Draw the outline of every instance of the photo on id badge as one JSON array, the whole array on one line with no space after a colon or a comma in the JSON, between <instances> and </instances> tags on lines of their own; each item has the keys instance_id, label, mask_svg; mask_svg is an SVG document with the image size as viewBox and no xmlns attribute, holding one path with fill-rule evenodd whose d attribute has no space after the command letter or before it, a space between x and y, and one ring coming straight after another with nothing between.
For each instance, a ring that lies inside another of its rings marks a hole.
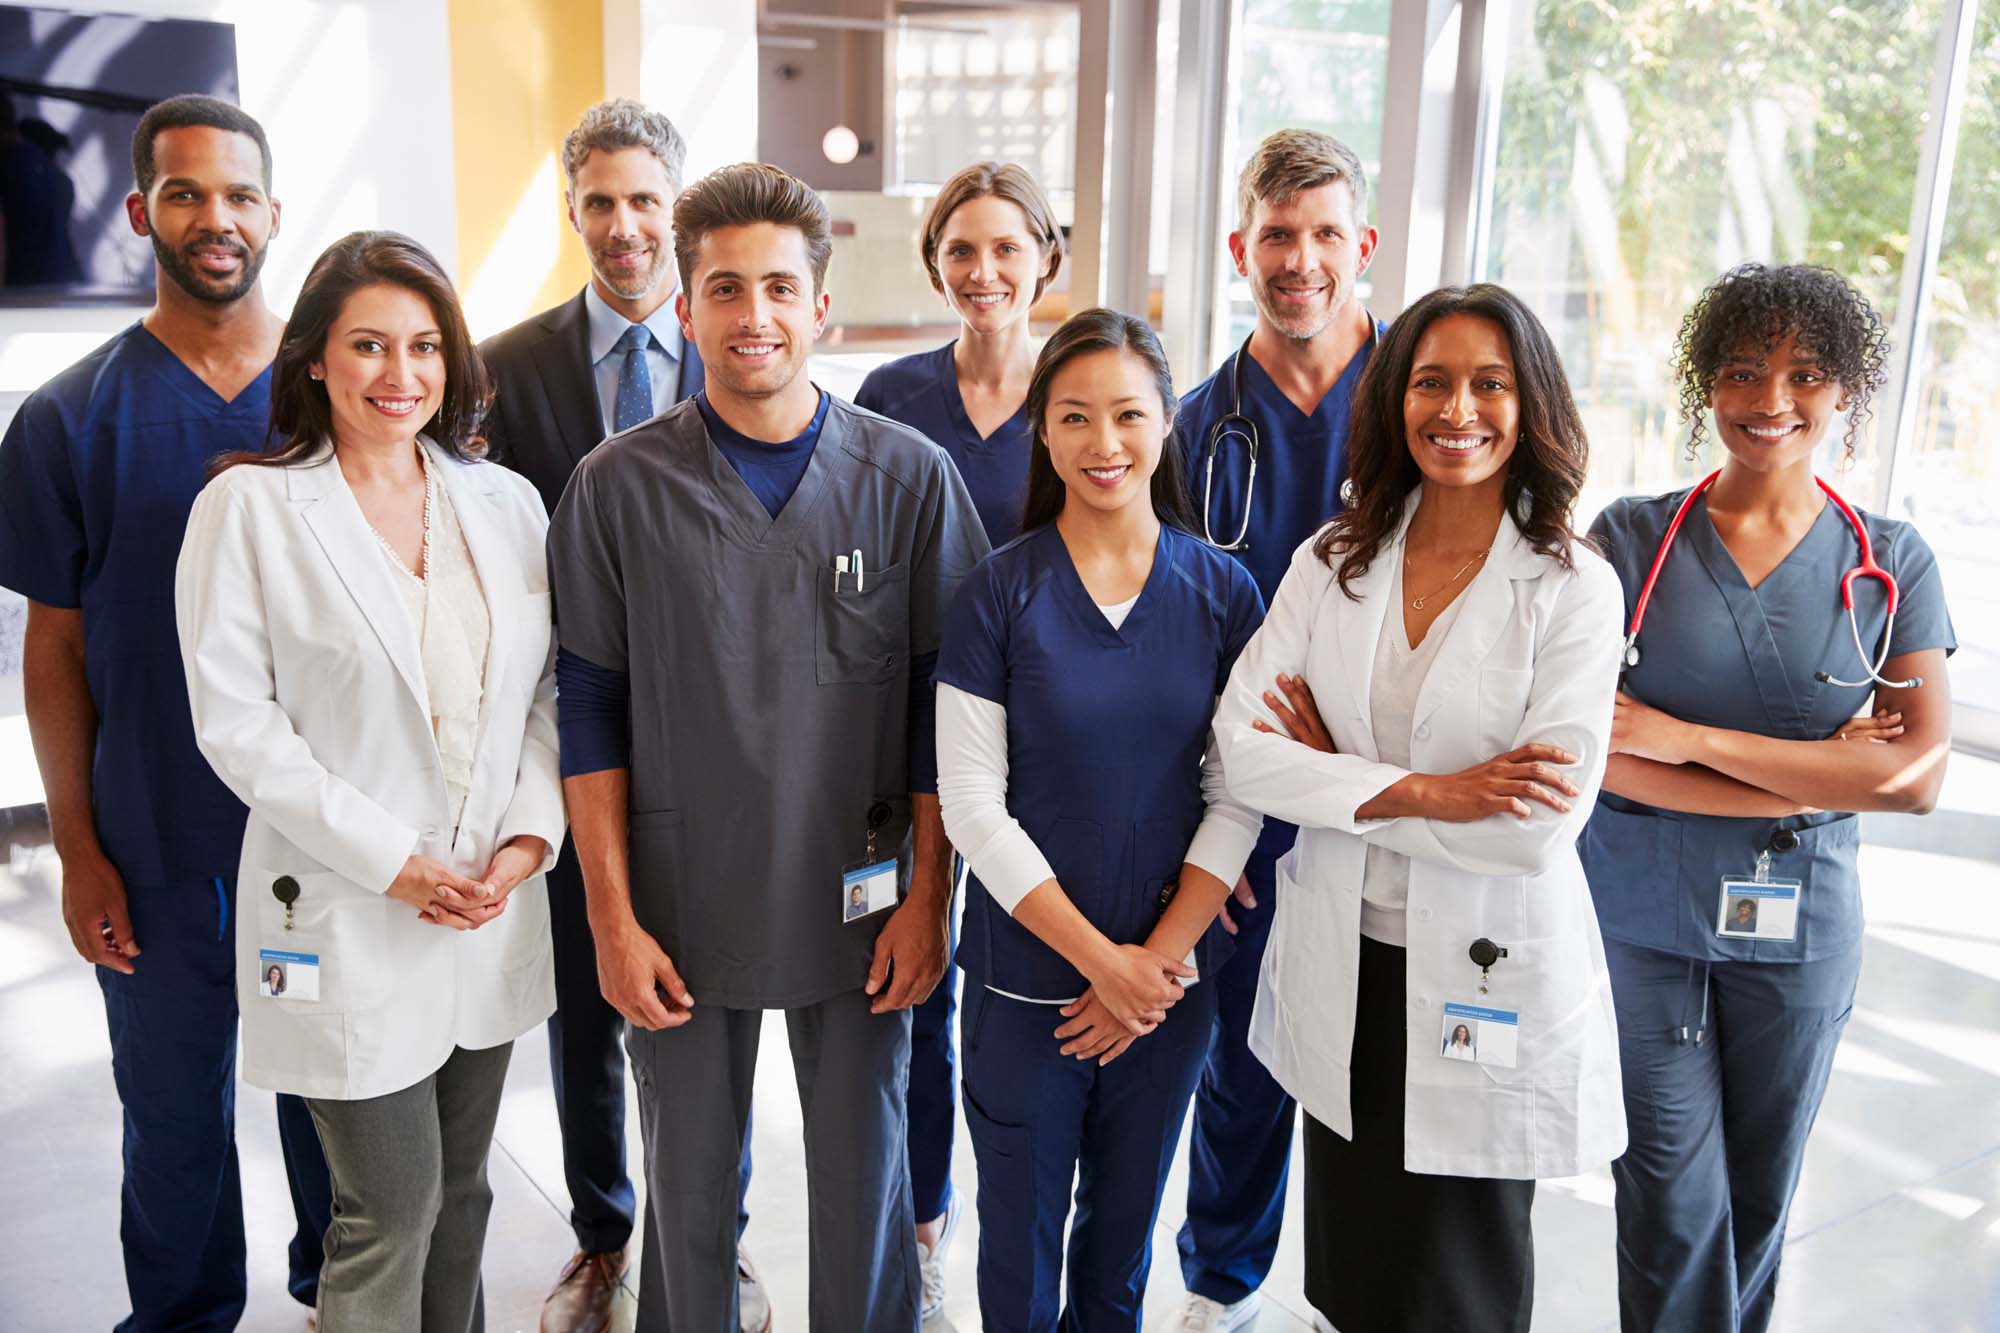
<instances>
[{"instance_id":1,"label":"photo on id badge","mask_svg":"<svg viewBox=\"0 0 2000 1333\"><path fill-rule=\"evenodd\" d=\"M856 921L897 905L898 863L895 858L850 867L842 873L842 919L843 923Z\"/></svg>"},{"instance_id":2,"label":"photo on id badge","mask_svg":"<svg viewBox=\"0 0 2000 1333\"><path fill-rule=\"evenodd\" d=\"M319 997L319 976L320 960L318 955L267 948L259 951L259 993L261 997L281 1000L318 1002Z\"/></svg>"},{"instance_id":3,"label":"photo on id badge","mask_svg":"<svg viewBox=\"0 0 2000 1333\"><path fill-rule=\"evenodd\" d=\"M1515 1067L1517 1056L1519 1012L1463 1003L1448 1003L1444 1006L1439 1053L1443 1058L1507 1068Z\"/></svg>"},{"instance_id":4,"label":"photo on id badge","mask_svg":"<svg viewBox=\"0 0 2000 1333\"><path fill-rule=\"evenodd\" d=\"M1800 882L1795 880L1723 879L1718 902L1717 934L1724 937L1733 938L1790 941L1796 937Z\"/></svg>"}]
</instances>

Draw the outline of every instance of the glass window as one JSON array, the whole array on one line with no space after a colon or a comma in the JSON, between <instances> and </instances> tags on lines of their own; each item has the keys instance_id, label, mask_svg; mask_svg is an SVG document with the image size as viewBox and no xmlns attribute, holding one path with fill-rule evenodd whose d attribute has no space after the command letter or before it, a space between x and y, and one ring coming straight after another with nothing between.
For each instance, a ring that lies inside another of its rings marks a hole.
<instances>
[{"instance_id":1,"label":"glass window","mask_svg":"<svg viewBox=\"0 0 2000 1333\"><path fill-rule=\"evenodd\" d=\"M1266 136L1281 128L1317 129L1342 139L1361 159L1372 183L1379 172L1392 0L1244 0L1229 92L1226 211L1233 225L1236 174L1247 157ZM1247 337L1257 317L1247 282L1231 273L1226 308L1219 311L1221 345L1232 347ZM1215 238L1217 263L1230 263L1220 235ZM1359 291L1365 300L1370 290L1364 275Z\"/></svg>"},{"instance_id":2,"label":"glass window","mask_svg":"<svg viewBox=\"0 0 2000 1333\"><path fill-rule=\"evenodd\" d=\"M1888 321L1894 321L1943 0L1716 0L1699 6L1664 0L1608 6L1597 0L1539 0L1519 7L1509 36L1484 275L1517 291L1540 313L1561 349L1594 445L1586 514L1615 494L1667 490L1714 463L1687 461L1670 366L1673 339L1685 308L1721 271L1746 260L1825 263L1858 285ZM1830 479L1864 503L1879 493L1881 441L1871 427L1850 470L1823 463Z\"/></svg>"},{"instance_id":3,"label":"glass window","mask_svg":"<svg viewBox=\"0 0 2000 1333\"><path fill-rule=\"evenodd\" d=\"M1892 513L1916 522L1937 555L1960 644L1951 672L1954 697L1964 707L1981 711L1988 744L2000 744L2000 625L2000 387L2000 193L2000 3L1988 0L1977 19L1941 251L1931 290L1926 344L1915 372L1918 390L1904 426L1905 450L1897 459Z\"/></svg>"},{"instance_id":4,"label":"glass window","mask_svg":"<svg viewBox=\"0 0 2000 1333\"><path fill-rule=\"evenodd\" d=\"M1079 20L1075 9L988 14L953 13L948 24L902 19L896 30L897 113L893 189L931 193L960 168L980 160L1013 161L1025 166L1047 191L1061 221L1068 223L1074 207L1075 62Z\"/></svg>"}]
</instances>

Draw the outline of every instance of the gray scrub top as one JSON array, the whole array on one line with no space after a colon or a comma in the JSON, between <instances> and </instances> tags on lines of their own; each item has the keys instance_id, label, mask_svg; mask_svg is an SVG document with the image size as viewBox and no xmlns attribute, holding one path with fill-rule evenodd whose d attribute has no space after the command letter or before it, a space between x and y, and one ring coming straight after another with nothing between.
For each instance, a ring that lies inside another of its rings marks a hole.
<instances>
[{"instance_id":1,"label":"gray scrub top","mask_svg":"<svg viewBox=\"0 0 2000 1333\"><path fill-rule=\"evenodd\" d=\"M891 816L876 836L879 857L899 854L908 880L911 657L938 651L941 618L962 579L988 550L977 512L947 454L918 433L834 398L803 479L774 519L710 440L692 399L596 447L577 468L551 522L548 547L560 642L571 653L630 676L630 886L637 920L668 952L697 1002L745 1009L805 1006L864 985L884 914L845 923L842 869L865 857L870 807L886 802ZM835 576L834 559L860 550L865 577Z\"/></svg>"},{"instance_id":2,"label":"gray scrub top","mask_svg":"<svg viewBox=\"0 0 2000 1333\"><path fill-rule=\"evenodd\" d=\"M1654 589L1639 642L1641 661L1624 675L1623 688L1638 700L1692 723L1795 740L1825 740L1867 703L1873 687L1841 687L1814 679L1819 670L1850 681L1864 675L1840 596L1840 578L1859 561L1859 544L1851 526L1831 502L1780 565L1753 590L1711 522L1704 498L1691 507ZM1859 945L1863 923L1858 873L1859 821L1852 813L1830 812L1774 820L1696 815L1662 809L1603 792L1578 844L1605 937L1695 960L1801 962L1829 958ZM1934 557L1913 525L1862 513L1878 561L1897 581L1901 592L1890 655L1957 646ZM1801 881L1798 927L1793 941L1719 937L1716 925L1721 880L1754 875L1758 854L1780 828L1798 835L1797 849L1771 855L1770 876ZM1688 491L1620 500L1607 507L1590 529L1624 585L1627 621L1671 518ZM1854 585L1862 644L1879 652L1886 619L1881 581L1867 578Z\"/></svg>"}]
</instances>

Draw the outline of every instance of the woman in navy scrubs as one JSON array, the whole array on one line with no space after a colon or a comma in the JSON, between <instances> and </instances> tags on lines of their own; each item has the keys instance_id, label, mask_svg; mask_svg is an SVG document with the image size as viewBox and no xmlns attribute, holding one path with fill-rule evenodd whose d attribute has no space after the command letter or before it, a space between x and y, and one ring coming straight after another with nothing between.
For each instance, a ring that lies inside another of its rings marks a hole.
<instances>
[{"instance_id":1,"label":"woman in navy scrubs","mask_svg":"<svg viewBox=\"0 0 2000 1333\"><path fill-rule=\"evenodd\" d=\"M1198 975L1220 907L1256 840L1260 819L1226 798L1209 734L1214 703L1236 655L1261 620L1261 601L1244 567L1194 537L1180 450L1168 446L1174 396L1163 352L1143 321L1096 309L1068 320L1040 354L1027 399L1035 436L1023 533L969 575L947 621L938 668L939 788L947 831L973 870L958 961L968 977L961 1030L964 1104L979 1170L981 1319L992 1333L1078 1328L1137 1331L1160 1196L1208 1039L1214 998ZM1075 1179L1066 1304L1058 1283Z\"/></svg>"},{"instance_id":2,"label":"woman in navy scrubs","mask_svg":"<svg viewBox=\"0 0 2000 1333\"><path fill-rule=\"evenodd\" d=\"M964 479L992 547L1000 547L1020 532L1032 436L1024 406L1035 357L1029 337L1029 310L1061 268L1066 244L1045 194L1022 167L988 162L966 167L944 185L925 220L919 254L930 281L961 321L960 336L939 348L886 363L867 375L854 402L922 432L946 451ZM910 1173L924 1285L924 1318L934 1318L944 1303L943 1257L959 1211L949 1183L954 1123L954 1060L951 1029L959 977L950 967L928 999L913 1011L908 1104Z\"/></svg>"},{"instance_id":3,"label":"woman in navy scrubs","mask_svg":"<svg viewBox=\"0 0 2000 1333\"><path fill-rule=\"evenodd\" d=\"M1842 575L1862 562L1856 530L1815 481L1813 455L1843 412L1848 455L1882 376L1886 342L1877 313L1839 277L1823 268L1748 265L1730 272L1705 292L1685 317L1676 352L1683 410L1699 446L1709 416L1725 454L1719 474L1689 508L1648 601L1635 664L1624 675L1602 794L1579 845L1608 947L1630 1127L1630 1150L1615 1165L1621 1319L1626 1330L1760 1330L1769 1325L1787 1213L1807 1140L1854 997L1862 946L1857 810L1927 811L1935 802L1948 755L1950 704L1944 657L1956 646L1933 554L1910 524L1861 514L1876 559L1901 589L1892 629L1879 580L1855 581L1860 654L1841 597ZM1686 491L1612 503L1591 528L1624 585L1628 619ZM1879 675L1897 687L1866 682L1867 667L1886 649Z\"/></svg>"},{"instance_id":4,"label":"woman in navy scrubs","mask_svg":"<svg viewBox=\"0 0 2000 1333\"><path fill-rule=\"evenodd\" d=\"M1030 340L1029 310L1060 270L1067 246L1045 194L1023 167L988 162L966 167L944 185L927 216L920 238L921 258L929 280L961 322L959 337L937 349L897 359L871 370L855 397L856 404L919 430L946 450L959 469L995 549L1020 533L1032 435L1024 404L1036 359Z\"/></svg>"}]
</instances>

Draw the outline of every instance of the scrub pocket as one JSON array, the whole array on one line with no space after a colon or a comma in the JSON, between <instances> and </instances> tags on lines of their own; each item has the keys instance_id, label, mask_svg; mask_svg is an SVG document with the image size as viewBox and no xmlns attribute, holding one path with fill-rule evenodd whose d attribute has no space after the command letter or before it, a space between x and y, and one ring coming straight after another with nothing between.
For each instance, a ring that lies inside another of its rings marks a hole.
<instances>
[{"instance_id":1,"label":"scrub pocket","mask_svg":"<svg viewBox=\"0 0 2000 1333\"><path fill-rule=\"evenodd\" d=\"M893 680L904 667L908 643L908 566L898 565L878 570L866 569L862 580L824 568L818 570L815 647L816 680L819 684L882 683Z\"/></svg>"}]
</instances>

